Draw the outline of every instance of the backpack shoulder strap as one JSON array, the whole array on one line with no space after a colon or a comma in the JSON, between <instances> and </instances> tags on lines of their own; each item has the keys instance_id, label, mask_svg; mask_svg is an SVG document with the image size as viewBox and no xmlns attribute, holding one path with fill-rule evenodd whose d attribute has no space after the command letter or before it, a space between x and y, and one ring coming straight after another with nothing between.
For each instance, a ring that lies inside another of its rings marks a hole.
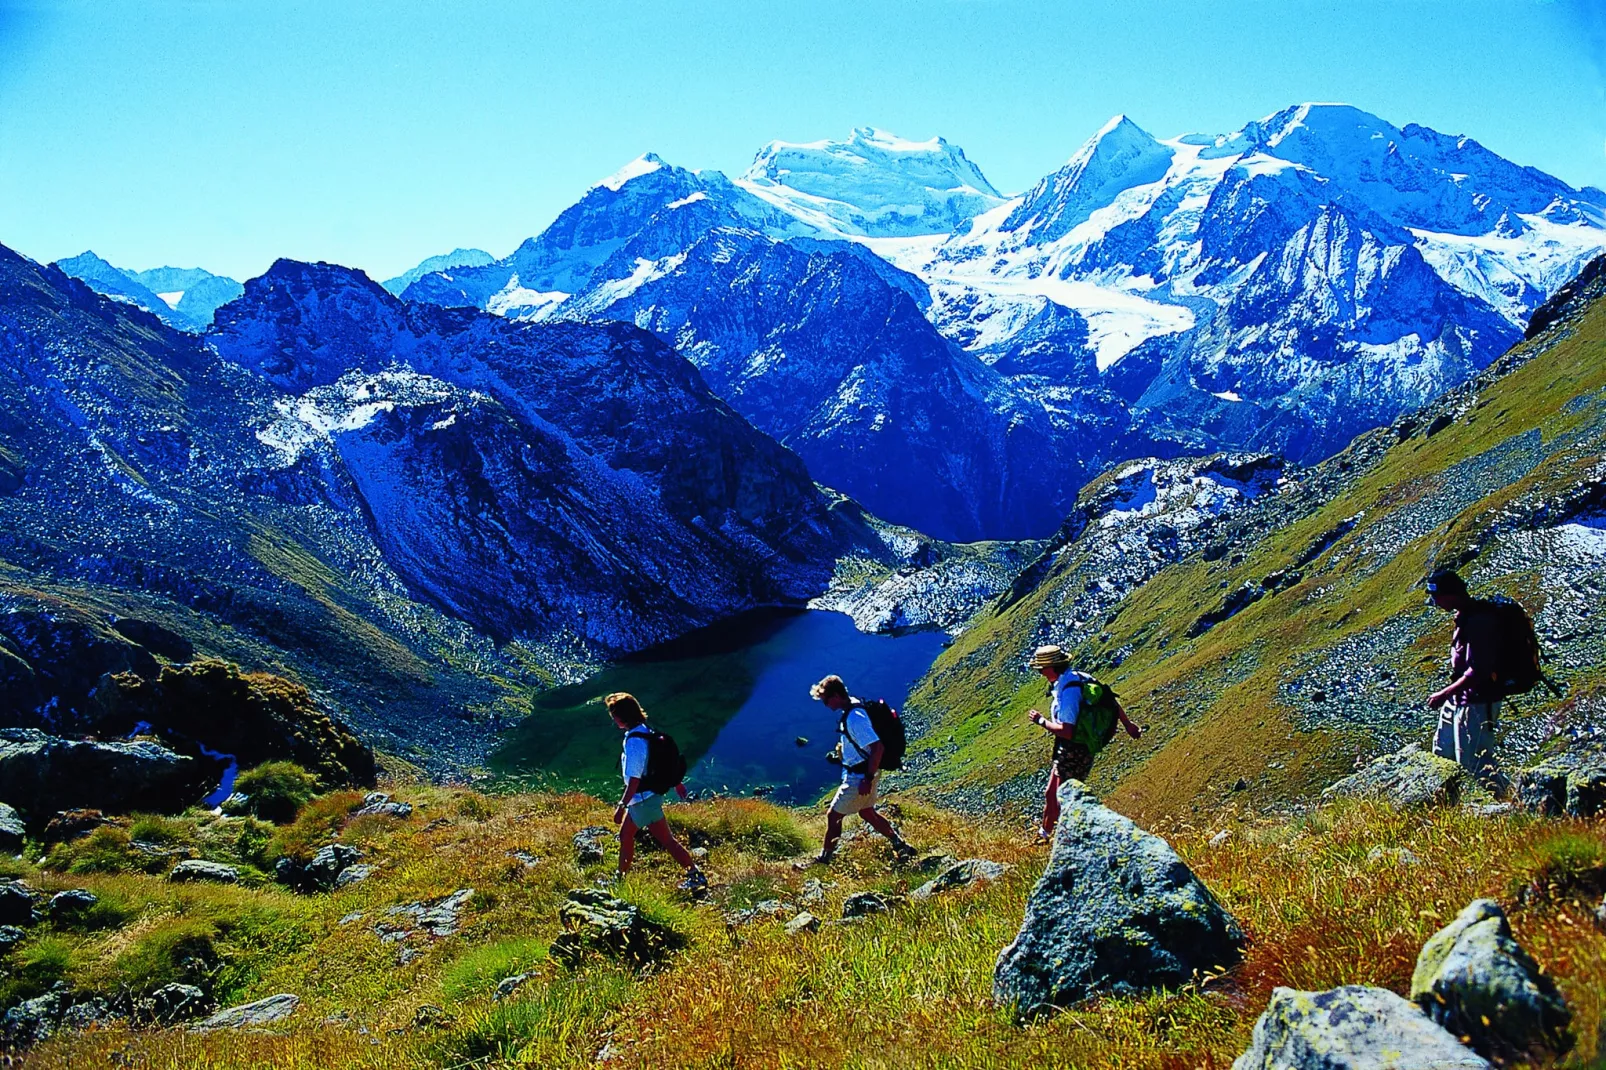
<instances>
[{"instance_id":1,"label":"backpack shoulder strap","mask_svg":"<svg viewBox=\"0 0 1606 1070\"><path fill-rule=\"evenodd\" d=\"M870 753L857 743L848 727L848 718L853 709L863 708L863 704L855 700L841 715L839 722L839 733L861 756L867 760Z\"/></svg>"}]
</instances>

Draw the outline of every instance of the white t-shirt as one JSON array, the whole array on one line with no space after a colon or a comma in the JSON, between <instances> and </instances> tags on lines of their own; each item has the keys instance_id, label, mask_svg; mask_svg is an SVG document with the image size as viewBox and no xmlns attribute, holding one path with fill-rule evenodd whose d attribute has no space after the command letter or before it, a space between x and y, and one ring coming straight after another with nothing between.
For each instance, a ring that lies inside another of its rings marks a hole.
<instances>
[{"instance_id":1,"label":"white t-shirt","mask_svg":"<svg viewBox=\"0 0 1606 1070\"><path fill-rule=\"evenodd\" d=\"M874 730L868 714L862 706L855 706L849 710L841 735L844 783L855 782L863 777L864 773L850 771L849 766L861 764L868 761L869 752L874 744L879 741L879 737Z\"/></svg>"},{"instance_id":2,"label":"white t-shirt","mask_svg":"<svg viewBox=\"0 0 1606 1070\"><path fill-rule=\"evenodd\" d=\"M621 764L623 780L627 787L631 778L643 776L647 768L649 730L644 726L638 726L629 730L624 738ZM656 794L643 788L631 798L632 803L652 798Z\"/></svg>"},{"instance_id":3,"label":"white t-shirt","mask_svg":"<svg viewBox=\"0 0 1606 1070\"><path fill-rule=\"evenodd\" d=\"M1082 689L1074 673L1068 670L1058 677L1051 686L1052 701L1050 714L1051 718L1067 725L1076 724L1082 697Z\"/></svg>"}]
</instances>

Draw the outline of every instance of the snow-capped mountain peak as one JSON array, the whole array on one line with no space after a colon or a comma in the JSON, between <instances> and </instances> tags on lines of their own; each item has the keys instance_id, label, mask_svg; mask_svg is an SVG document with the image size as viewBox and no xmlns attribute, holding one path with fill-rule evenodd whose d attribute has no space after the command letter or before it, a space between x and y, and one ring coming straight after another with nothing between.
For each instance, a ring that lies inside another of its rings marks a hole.
<instances>
[{"instance_id":1,"label":"snow-capped mountain peak","mask_svg":"<svg viewBox=\"0 0 1606 1070\"><path fill-rule=\"evenodd\" d=\"M1056 241L1090 218L1094 211L1111 203L1124 190L1161 181L1170 169L1175 149L1155 139L1124 115L1114 116L1078 150L1062 168L1040 181L1000 226L1005 231L1028 230L1036 242Z\"/></svg>"},{"instance_id":2,"label":"snow-capped mountain peak","mask_svg":"<svg viewBox=\"0 0 1606 1070\"><path fill-rule=\"evenodd\" d=\"M606 178L597 183L593 188L605 188L617 192L627 183L634 179L668 166L663 159L654 153L648 152L631 161Z\"/></svg>"},{"instance_id":3,"label":"snow-capped mountain peak","mask_svg":"<svg viewBox=\"0 0 1606 1070\"><path fill-rule=\"evenodd\" d=\"M947 233L1004 201L998 192L960 148L939 137L916 142L874 127L858 127L845 140L798 143L775 141L765 146L736 184L750 193L827 233L878 238Z\"/></svg>"}]
</instances>

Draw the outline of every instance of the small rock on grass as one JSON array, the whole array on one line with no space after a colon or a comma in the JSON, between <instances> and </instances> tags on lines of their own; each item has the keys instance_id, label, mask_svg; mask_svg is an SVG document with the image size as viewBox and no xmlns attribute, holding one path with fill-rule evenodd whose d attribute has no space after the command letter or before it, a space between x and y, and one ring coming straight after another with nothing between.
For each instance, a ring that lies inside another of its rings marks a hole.
<instances>
[{"instance_id":1,"label":"small rock on grass","mask_svg":"<svg viewBox=\"0 0 1606 1070\"><path fill-rule=\"evenodd\" d=\"M4 954L23 941L26 937L25 931L19 927L12 925L0 925L0 954Z\"/></svg>"},{"instance_id":2,"label":"small rock on grass","mask_svg":"<svg viewBox=\"0 0 1606 1070\"><path fill-rule=\"evenodd\" d=\"M999 879L1010 869L1008 865L984 859L968 859L955 863L944 869L932 880L911 892L911 899L923 900L944 892L965 888Z\"/></svg>"},{"instance_id":3,"label":"small rock on grass","mask_svg":"<svg viewBox=\"0 0 1606 1070\"><path fill-rule=\"evenodd\" d=\"M160 1024L170 1024L195 1018L214 1010L215 1006L202 989L192 985L174 983L163 986L152 993L145 1011L152 1020Z\"/></svg>"},{"instance_id":4,"label":"small rock on grass","mask_svg":"<svg viewBox=\"0 0 1606 1070\"><path fill-rule=\"evenodd\" d=\"M1505 916L1494 900L1476 899L1450 923L1427 941L1419 956L1411 984L1410 996L1430 1017L1486 1057L1502 1061L1548 1061L1571 1050L1574 1042L1570 1029L1571 1013L1554 983L1513 938Z\"/></svg>"},{"instance_id":5,"label":"small rock on grass","mask_svg":"<svg viewBox=\"0 0 1606 1070\"><path fill-rule=\"evenodd\" d=\"M863 891L849 896L843 903L842 918L846 920L889 911L893 904L893 897L886 894L872 891Z\"/></svg>"},{"instance_id":6,"label":"small rock on grass","mask_svg":"<svg viewBox=\"0 0 1606 1070\"><path fill-rule=\"evenodd\" d=\"M685 946L685 938L674 930L643 915L636 906L594 889L570 890L558 916L566 930L551 943L550 954L553 960L570 967L576 966L592 953L637 967L658 961Z\"/></svg>"},{"instance_id":7,"label":"small rock on grass","mask_svg":"<svg viewBox=\"0 0 1606 1070\"><path fill-rule=\"evenodd\" d=\"M298 1008L300 1000L298 996L286 993L219 1011L191 1027L191 1032L208 1032L217 1030L251 1028L279 1022L287 1018Z\"/></svg>"},{"instance_id":8,"label":"small rock on grass","mask_svg":"<svg viewBox=\"0 0 1606 1070\"><path fill-rule=\"evenodd\" d=\"M786 923L785 930L787 934L794 935L817 932L821 924L820 919L806 911L799 913Z\"/></svg>"},{"instance_id":9,"label":"small rock on grass","mask_svg":"<svg viewBox=\"0 0 1606 1070\"><path fill-rule=\"evenodd\" d=\"M613 836L612 830L599 826L588 826L575 833L572 839L577 864L582 867L603 863L606 856L606 844Z\"/></svg>"},{"instance_id":10,"label":"small rock on grass","mask_svg":"<svg viewBox=\"0 0 1606 1070\"><path fill-rule=\"evenodd\" d=\"M1367 863L1375 865L1383 863L1405 866L1413 866L1421 864L1421 858L1405 847L1391 847L1375 846L1369 850L1366 859Z\"/></svg>"},{"instance_id":11,"label":"small rock on grass","mask_svg":"<svg viewBox=\"0 0 1606 1070\"><path fill-rule=\"evenodd\" d=\"M195 859L190 859L179 862L168 875L168 880L176 883L183 882L200 881L229 884L237 883L240 875L237 867L227 864Z\"/></svg>"},{"instance_id":12,"label":"small rock on grass","mask_svg":"<svg viewBox=\"0 0 1606 1070\"><path fill-rule=\"evenodd\" d=\"M1594 911L1593 917L1598 928L1606 933L1606 897L1603 897L1601 902Z\"/></svg>"},{"instance_id":13,"label":"small rock on grass","mask_svg":"<svg viewBox=\"0 0 1606 1070\"><path fill-rule=\"evenodd\" d=\"M520 973L502 979L497 985L493 995L493 1000L500 1001L509 997L519 988L529 981L534 975L530 973Z\"/></svg>"},{"instance_id":14,"label":"small rock on grass","mask_svg":"<svg viewBox=\"0 0 1606 1070\"><path fill-rule=\"evenodd\" d=\"M70 922L80 917L98 902L98 898L92 891L80 888L61 891L51 897L47 910L48 915L54 922Z\"/></svg>"},{"instance_id":15,"label":"small rock on grass","mask_svg":"<svg viewBox=\"0 0 1606 1070\"><path fill-rule=\"evenodd\" d=\"M340 872L335 881L335 888L344 888L368 879L374 873L374 868L370 865L358 863L347 867Z\"/></svg>"},{"instance_id":16,"label":"small rock on grass","mask_svg":"<svg viewBox=\"0 0 1606 1070\"><path fill-rule=\"evenodd\" d=\"M1267 1008L1254 1027L1252 1044L1233 1064L1233 1070L1492 1070L1491 1065L1422 1013L1415 1005L1388 990L1356 985L1319 992L1304 992L1281 987L1275 988Z\"/></svg>"}]
</instances>

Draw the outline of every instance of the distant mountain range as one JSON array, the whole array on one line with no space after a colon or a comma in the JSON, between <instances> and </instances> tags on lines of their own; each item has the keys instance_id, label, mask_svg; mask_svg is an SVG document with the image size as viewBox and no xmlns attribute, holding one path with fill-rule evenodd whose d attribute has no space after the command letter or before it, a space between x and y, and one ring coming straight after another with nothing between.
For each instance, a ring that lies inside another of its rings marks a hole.
<instances>
[{"instance_id":1,"label":"distant mountain range","mask_svg":"<svg viewBox=\"0 0 1606 1070\"><path fill-rule=\"evenodd\" d=\"M817 478L856 496L887 517L951 538L1042 536L1058 525L1082 480L1122 456L1254 448L1310 462L1471 376L1519 337L1530 312L1606 244L1606 196L1506 161L1471 140L1388 123L1351 106L1300 104L1228 134L1156 139L1122 116L1110 121L1061 167L1024 194L1005 200L958 148L861 128L845 141L768 145L740 179L682 169L648 153L594 187L544 231L499 261L423 274L403 292L408 299L471 306L520 320L632 320L680 348L740 412L802 453ZM917 405L904 395L935 383Z\"/></svg>"},{"instance_id":2,"label":"distant mountain range","mask_svg":"<svg viewBox=\"0 0 1606 1070\"><path fill-rule=\"evenodd\" d=\"M243 294L243 287L237 281L196 268L188 269L165 267L136 271L117 268L90 251L56 263L65 273L83 281L102 294L146 310L176 328L193 332L203 331L211 322L215 309Z\"/></svg>"},{"instance_id":3,"label":"distant mountain range","mask_svg":"<svg viewBox=\"0 0 1606 1070\"><path fill-rule=\"evenodd\" d=\"M649 152L595 185L545 229L499 260L470 248L431 258L384 284L410 301L479 309L516 322L632 322L681 351L740 414L802 455L814 477L886 517L948 539L1040 537L1056 529L1084 480L1125 456L1168 457L1220 449L1267 450L1309 463L1468 378L1519 337L1530 312L1606 244L1606 196L1507 161L1469 139L1387 122L1348 105L1301 104L1224 134L1157 139L1123 116L1111 120L1054 172L1017 197L1002 196L959 147L861 128L842 141L768 144L741 177L682 169ZM206 282L119 271L88 253L61 266L112 297L142 305L185 329L203 329L213 310L193 297Z\"/></svg>"}]
</instances>

